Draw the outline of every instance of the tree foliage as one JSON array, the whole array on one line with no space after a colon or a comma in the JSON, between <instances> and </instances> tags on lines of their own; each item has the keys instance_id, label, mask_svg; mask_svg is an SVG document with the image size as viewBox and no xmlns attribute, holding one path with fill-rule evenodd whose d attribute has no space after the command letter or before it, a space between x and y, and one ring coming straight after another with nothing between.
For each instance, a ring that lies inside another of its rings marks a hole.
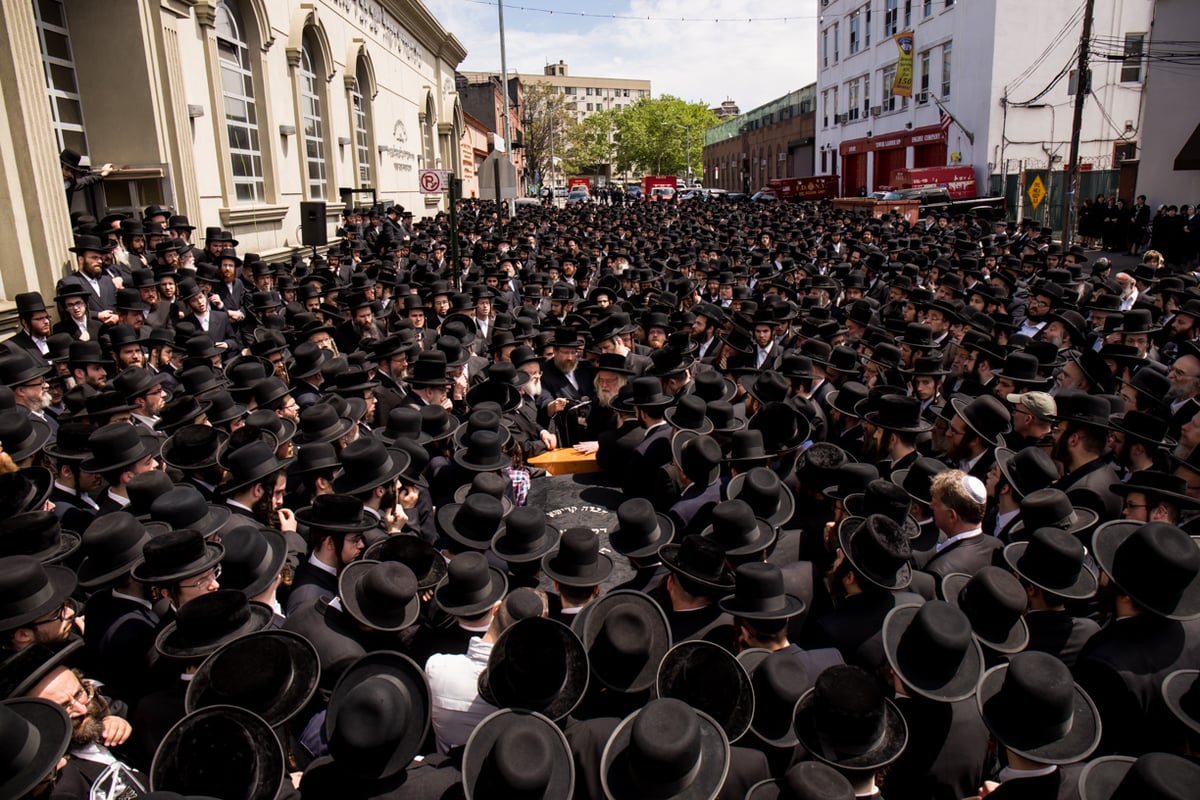
<instances>
[{"instance_id":1,"label":"tree foliage","mask_svg":"<svg viewBox=\"0 0 1200 800\"><path fill-rule=\"evenodd\" d=\"M606 166L615 165L617 157L617 144L615 136L620 112L614 109L609 109L593 113L574 125L569 134L564 156L565 160L564 168L571 174L593 174L603 172Z\"/></svg>"},{"instance_id":2,"label":"tree foliage","mask_svg":"<svg viewBox=\"0 0 1200 800\"><path fill-rule=\"evenodd\" d=\"M547 82L537 81L524 84L523 89L524 107L522 111L524 126L525 161L528 172L527 179L531 182L536 180L544 184L548 182L551 168L551 154L560 161L564 156L572 130L576 125L574 116L567 110L563 95ZM561 164L558 171L560 181L563 173Z\"/></svg>"},{"instance_id":3,"label":"tree foliage","mask_svg":"<svg viewBox=\"0 0 1200 800\"><path fill-rule=\"evenodd\" d=\"M693 177L702 174L702 155L705 130L720 121L704 102L691 103L670 95L663 95L658 98L642 98L620 113L616 121L618 135L617 164L619 170L664 175L686 175L689 160Z\"/></svg>"}]
</instances>

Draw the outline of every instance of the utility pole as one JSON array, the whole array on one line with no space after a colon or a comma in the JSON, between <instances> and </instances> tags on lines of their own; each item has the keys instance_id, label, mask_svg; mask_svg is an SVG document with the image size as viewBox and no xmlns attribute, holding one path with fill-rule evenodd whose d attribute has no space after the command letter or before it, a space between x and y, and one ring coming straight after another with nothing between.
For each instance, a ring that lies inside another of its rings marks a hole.
<instances>
[{"instance_id":1,"label":"utility pole","mask_svg":"<svg viewBox=\"0 0 1200 800\"><path fill-rule=\"evenodd\" d=\"M511 163L512 140L510 119L512 100L509 91L509 80L506 63L503 4L503 0L497 0L499 23L500 49L504 103L504 134L506 146L506 159ZM515 217L515 201L510 198L507 204L510 219Z\"/></svg>"},{"instance_id":2,"label":"utility pole","mask_svg":"<svg viewBox=\"0 0 1200 800\"><path fill-rule=\"evenodd\" d=\"M1090 38L1092 29L1095 0L1086 0L1080 43L1071 142L1069 154L1070 162L1070 173L1065 202L1062 243L1065 249L1070 247L1073 234L1075 216L1077 212L1080 175L1079 148L1085 98L1090 89L1088 67Z\"/></svg>"}]
</instances>

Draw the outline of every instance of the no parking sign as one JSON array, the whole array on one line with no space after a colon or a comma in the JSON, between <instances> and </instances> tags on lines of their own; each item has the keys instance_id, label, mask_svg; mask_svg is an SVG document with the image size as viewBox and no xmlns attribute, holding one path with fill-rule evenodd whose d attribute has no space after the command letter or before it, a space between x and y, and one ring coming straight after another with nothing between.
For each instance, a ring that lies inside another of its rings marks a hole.
<instances>
[{"instance_id":1,"label":"no parking sign","mask_svg":"<svg viewBox=\"0 0 1200 800\"><path fill-rule=\"evenodd\" d=\"M450 179L449 178L450 170L419 170L419 183L420 193L425 194L443 194L449 192L449 187Z\"/></svg>"}]
</instances>

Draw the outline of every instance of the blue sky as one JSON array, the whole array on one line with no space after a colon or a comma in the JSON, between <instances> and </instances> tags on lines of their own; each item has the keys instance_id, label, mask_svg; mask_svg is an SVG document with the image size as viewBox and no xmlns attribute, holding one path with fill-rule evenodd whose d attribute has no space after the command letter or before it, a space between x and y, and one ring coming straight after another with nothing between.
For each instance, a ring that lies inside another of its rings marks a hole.
<instances>
[{"instance_id":1,"label":"blue sky","mask_svg":"<svg viewBox=\"0 0 1200 800\"><path fill-rule=\"evenodd\" d=\"M539 74L547 63L567 62L571 75L650 79L654 96L667 93L714 106L731 97L744 111L816 80L817 0L540 0L504 0L508 70ZM497 12L494 0L423 0L432 13L463 42L469 53L460 70L498 70L500 61ZM634 17L639 19L606 19L572 16L571 11ZM553 15L528 9L555 9ZM713 23L713 19L741 21ZM687 18L705 22L683 22Z\"/></svg>"}]
</instances>

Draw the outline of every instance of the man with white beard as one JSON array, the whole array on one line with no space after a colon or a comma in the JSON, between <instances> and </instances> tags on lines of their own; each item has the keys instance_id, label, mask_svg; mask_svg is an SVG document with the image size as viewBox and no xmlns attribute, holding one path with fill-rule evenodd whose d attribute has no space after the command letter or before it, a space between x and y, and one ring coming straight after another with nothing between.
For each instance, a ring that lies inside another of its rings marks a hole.
<instances>
[{"instance_id":1,"label":"man with white beard","mask_svg":"<svg viewBox=\"0 0 1200 800\"><path fill-rule=\"evenodd\" d=\"M31 416L48 426L52 437L56 434L58 425L56 420L44 413L53 401L49 392L49 385L46 379L52 368L47 362L37 360L24 349L14 349L0 354L0 383L10 388L16 405L25 408Z\"/></svg>"},{"instance_id":2,"label":"man with white beard","mask_svg":"<svg viewBox=\"0 0 1200 800\"><path fill-rule=\"evenodd\" d=\"M595 361L595 375L593 381L595 391L592 404L587 419L587 430L594 436L603 431L618 427L616 411L612 407L612 402L618 395L621 389L634 374L633 370L627 369L625 365L625 357L615 353L601 353ZM594 453L598 448L598 441L594 439L575 444L575 448L578 452L586 454Z\"/></svg>"},{"instance_id":3,"label":"man with white beard","mask_svg":"<svg viewBox=\"0 0 1200 800\"><path fill-rule=\"evenodd\" d=\"M536 398L542 394L541 377L541 363L530 347L518 346L511 353L512 367L503 363L493 365L488 371L489 380L498 376L505 380L511 369L521 396L521 403L516 409L508 414L510 430L521 444L526 458L558 448L557 437L547 429L549 422L544 409L537 407Z\"/></svg>"}]
</instances>

